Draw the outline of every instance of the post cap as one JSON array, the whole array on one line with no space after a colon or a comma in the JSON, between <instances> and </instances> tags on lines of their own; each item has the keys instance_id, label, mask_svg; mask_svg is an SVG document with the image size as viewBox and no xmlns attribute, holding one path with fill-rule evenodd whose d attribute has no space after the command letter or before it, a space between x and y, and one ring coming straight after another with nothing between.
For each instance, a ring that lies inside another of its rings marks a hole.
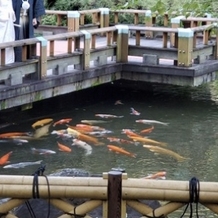
<instances>
[{"instance_id":1,"label":"post cap","mask_svg":"<svg viewBox=\"0 0 218 218\"><path fill-rule=\"evenodd\" d=\"M43 38L45 37L40 36L39 37L35 37L41 42L41 46L47 46L47 39Z\"/></svg>"},{"instance_id":2,"label":"post cap","mask_svg":"<svg viewBox=\"0 0 218 218\"><path fill-rule=\"evenodd\" d=\"M99 8L99 9L102 15L103 14L109 14L110 9L108 8Z\"/></svg>"},{"instance_id":3,"label":"post cap","mask_svg":"<svg viewBox=\"0 0 218 218\"><path fill-rule=\"evenodd\" d=\"M178 28L178 37L183 37L188 38L193 37L194 33L193 32L190 28Z\"/></svg>"},{"instance_id":4,"label":"post cap","mask_svg":"<svg viewBox=\"0 0 218 218\"><path fill-rule=\"evenodd\" d=\"M80 17L80 13L77 11L67 11L67 17L70 18L79 18Z\"/></svg>"},{"instance_id":5,"label":"post cap","mask_svg":"<svg viewBox=\"0 0 218 218\"><path fill-rule=\"evenodd\" d=\"M84 34L85 38L86 39L90 39L91 38L91 34L86 30L82 30L80 31Z\"/></svg>"},{"instance_id":6,"label":"post cap","mask_svg":"<svg viewBox=\"0 0 218 218\"><path fill-rule=\"evenodd\" d=\"M179 24L181 20L181 19L185 19L185 16L178 16L174 18L171 18L171 23L175 24Z\"/></svg>"},{"instance_id":7,"label":"post cap","mask_svg":"<svg viewBox=\"0 0 218 218\"><path fill-rule=\"evenodd\" d=\"M129 33L129 29L128 25L116 25L116 29L118 30L118 34L122 34L123 33L128 34Z\"/></svg>"}]
</instances>

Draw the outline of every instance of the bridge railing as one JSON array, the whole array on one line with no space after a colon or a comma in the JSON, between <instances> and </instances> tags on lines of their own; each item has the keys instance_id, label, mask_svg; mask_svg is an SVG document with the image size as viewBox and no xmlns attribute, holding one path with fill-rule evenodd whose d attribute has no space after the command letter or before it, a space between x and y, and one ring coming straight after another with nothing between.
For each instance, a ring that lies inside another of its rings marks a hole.
<instances>
[{"instance_id":1,"label":"bridge railing","mask_svg":"<svg viewBox=\"0 0 218 218\"><path fill-rule=\"evenodd\" d=\"M130 57L140 58L142 64L154 65L158 65L161 59L167 59L173 61L173 64L182 67L190 67L194 63L198 64L204 62L209 57L217 60L218 49L217 46L217 36L213 42L208 41L210 31L217 28L217 24L209 24L203 26L188 28L147 27L120 25L98 29L86 30L46 36L12 42L8 43L0 44L1 56L0 81L4 81L9 85L21 84L24 76L30 75L30 78L38 80L48 77L48 70L51 70L51 75L60 75L68 72L68 67L72 65L71 70L81 71L96 67L110 63L124 63L131 62ZM22 47L22 62L10 64L5 64L7 47ZM158 40L160 43L162 39L162 46L152 44L147 47L144 43L148 40L141 36L141 31L146 32L162 32L162 38ZM135 31L135 44L129 43L129 31ZM173 46L169 39L169 34L175 34L175 43ZM196 40L196 33L203 32L203 39ZM27 50L30 49L32 54L31 59L27 59ZM107 37L97 37L102 34Z\"/></svg>"},{"instance_id":2,"label":"bridge railing","mask_svg":"<svg viewBox=\"0 0 218 218\"><path fill-rule=\"evenodd\" d=\"M115 217L126 218L127 210L127 206L142 214L142 218L148 217L165 217L177 210L190 203L198 203L209 209L216 214L218 213L218 182L200 182L195 178L188 181L162 180L139 179L133 178L128 178L127 174L116 171L111 171L108 173L103 173L103 177L58 177L48 176L47 179L43 176L34 177L30 176L0 175L0 197L9 199L0 205L0 213L5 215L6 218L16 218L11 211L16 207L20 206L30 199L37 198L48 200L50 204L63 211L63 215L58 216L58 218L69 218L75 215L90 218L88 213L101 205L102 211L102 216L110 218ZM162 201L161 206L155 209L139 200L153 200ZM66 199L86 199L84 204L74 205ZM37 179L37 183L33 181Z\"/></svg>"},{"instance_id":3,"label":"bridge railing","mask_svg":"<svg viewBox=\"0 0 218 218\"><path fill-rule=\"evenodd\" d=\"M112 25L116 25L122 23L120 20L122 15L128 15L133 16L133 25L138 25L155 26L156 22L157 14L150 11L152 10L136 10L132 9L114 10L107 8L100 8L98 9L87 10L75 11L66 11L46 10L46 15L54 15L56 18L56 25L40 25L36 32L44 31L48 31L52 32L56 34L61 32L72 31L77 31L80 29L88 29L108 27ZM163 23L165 27L169 25L168 19L168 15L166 12L163 16ZM147 33L146 38L153 38L153 33ZM85 19L86 16L90 16L92 19ZM62 25L66 19L66 26ZM78 25L74 25L75 22ZM89 20L88 22L84 20Z\"/></svg>"}]
</instances>

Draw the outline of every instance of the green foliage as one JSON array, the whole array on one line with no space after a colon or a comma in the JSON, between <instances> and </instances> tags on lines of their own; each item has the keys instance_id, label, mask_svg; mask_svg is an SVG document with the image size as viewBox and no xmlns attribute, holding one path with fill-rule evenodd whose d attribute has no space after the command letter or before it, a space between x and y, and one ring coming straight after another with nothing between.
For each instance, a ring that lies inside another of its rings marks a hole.
<instances>
[{"instance_id":1,"label":"green foliage","mask_svg":"<svg viewBox=\"0 0 218 218\"><path fill-rule=\"evenodd\" d=\"M56 16L54 15L47 15L43 16L41 20L42 24L47 25L56 25Z\"/></svg>"},{"instance_id":2,"label":"green foliage","mask_svg":"<svg viewBox=\"0 0 218 218\"><path fill-rule=\"evenodd\" d=\"M175 17L179 15L183 15L190 16L190 15L197 16L203 16L207 13L210 13L214 17L218 16L218 0L182 0L184 1L178 0L155 0L157 1L149 0L110 0L112 1L104 0L66 0L58 0L54 1L52 8L49 8L48 1L50 0L45 0L45 4L48 9L69 11L70 10L85 10L106 7L104 8L109 8L114 10L125 9L140 9L144 10L148 9L152 11L152 13L159 14L156 18L158 24L163 24L163 16L167 11L169 18ZM119 23L133 23L133 19L132 15L126 14L121 14L119 18ZM47 15L42 20L43 24L55 24L57 19L52 15ZM91 18L88 16L84 19L89 22Z\"/></svg>"}]
</instances>

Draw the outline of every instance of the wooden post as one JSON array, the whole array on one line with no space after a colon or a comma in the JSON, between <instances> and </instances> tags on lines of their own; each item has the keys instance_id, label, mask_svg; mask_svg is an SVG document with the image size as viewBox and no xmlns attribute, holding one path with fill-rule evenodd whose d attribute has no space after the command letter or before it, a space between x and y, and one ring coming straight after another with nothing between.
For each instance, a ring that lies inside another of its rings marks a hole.
<instances>
[{"instance_id":1,"label":"wooden post","mask_svg":"<svg viewBox=\"0 0 218 218\"><path fill-rule=\"evenodd\" d=\"M178 61L177 65L179 66L188 67L192 66L192 61L193 43L193 35L194 37L193 31L189 28L186 29L180 28L178 30Z\"/></svg>"},{"instance_id":2,"label":"wooden post","mask_svg":"<svg viewBox=\"0 0 218 218\"><path fill-rule=\"evenodd\" d=\"M100 28L107 27L109 26L109 8L99 8L100 12Z\"/></svg>"},{"instance_id":3,"label":"wooden post","mask_svg":"<svg viewBox=\"0 0 218 218\"><path fill-rule=\"evenodd\" d=\"M148 27L152 27L153 26L152 21L152 15L151 10L147 10L145 14L145 25ZM153 32L149 31L148 31L146 32L145 33L145 37L148 38L153 38Z\"/></svg>"},{"instance_id":4,"label":"wooden post","mask_svg":"<svg viewBox=\"0 0 218 218\"><path fill-rule=\"evenodd\" d=\"M5 66L6 62L6 49L4 48L5 49L1 49L1 66Z\"/></svg>"},{"instance_id":5,"label":"wooden post","mask_svg":"<svg viewBox=\"0 0 218 218\"><path fill-rule=\"evenodd\" d=\"M91 35L88 31L84 30L80 31L84 34L84 42L83 57L83 61L82 66L83 70L85 70L89 68L90 66L90 47Z\"/></svg>"},{"instance_id":6,"label":"wooden post","mask_svg":"<svg viewBox=\"0 0 218 218\"><path fill-rule=\"evenodd\" d=\"M121 208L122 190L122 172L118 171L110 171L108 174L108 216L106 217L111 218L121 218Z\"/></svg>"},{"instance_id":7,"label":"wooden post","mask_svg":"<svg viewBox=\"0 0 218 218\"><path fill-rule=\"evenodd\" d=\"M177 16L179 17L172 18L171 21L171 27L174 28L178 28L180 27L180 23L181 19L183 19L186 17L184 16ZM175 33L171 33L170 38L170 47L175 47Z\"/></svg>"},{"instance_id":8,"label":"wooden post","mask_svg":"<svg viewBox=\"0 0 218 218\"><path fill-rule=\"evenodd\" d=\"M215 60L217 60L218 58L218 29L216 26L215 30L216 36L214 49L213 54Z\"/></svg>"},{"instance_id":9,"label":"wooden post","mask_svg":"<svg viewBox=\"0 0 218 218\"><path fill-rule=\"evenodd\" d=\"M168 27L168 20L169 18L168 13L165 13L164 16L164 27Z\"/></svg>"},{"instance_id":10,"label":"wooden post","mask_svg":"<svg viewBox=\"0 0 218 218\"><path fill-rule=\"evenodd\" d=\"M39 65L39 69L40 73L39 77L41 77L38 79L42 79L46 77L47 75L47 40L43 37L37 37L38 41L39 39L40 45L40 50Z\"/></svg>"},{"instance_id":11,"label":"wooden post","mask_svg":"<svg viewBox=\"0 0 218 218\"><path fill-rule=\"evenodd\" d=\"M80 13L77 11L67 11L67 18L68 32L72 32L79 31L79 21Z\"/></svg>"},{"instance_id":12,"label":"wooden post","mask_svg":"<svg viewBox=\"0 0 218 218\"><path fill-rule=\"evenodd\" d=\"M117 39L117 48L116 61L119 62L128 62L128 39L129 29L127 25L116 25L117 30L118 34Z\"/></svg>"}]
</instances>

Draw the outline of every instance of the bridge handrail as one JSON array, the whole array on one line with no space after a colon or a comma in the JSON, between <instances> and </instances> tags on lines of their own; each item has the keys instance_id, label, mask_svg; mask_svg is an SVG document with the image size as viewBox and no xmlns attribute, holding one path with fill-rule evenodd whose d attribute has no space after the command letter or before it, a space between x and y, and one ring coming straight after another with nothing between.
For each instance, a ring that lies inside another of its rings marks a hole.
<instances>
[{"instance_id":1,"label":"bridge handrail","mask_svg":"<svg viewBox=\"0 0 218 218\"><path fill-rule=\"evenodd\" d=\"M181 19L181 21L192 21L207 22L218 22L218 18L214 18L200 17L190 17L192 16L185 18Z\"/></svg>"},{"instance_id":2,"label":"bridge handrail","mask_svg":"<svg viewBox=\"0 0 218 218\"><path fill-rule=\"evenodd\" d=\"M178 32L178 29L174 28L166 27L152 27L142 26L144 27L140 26L133 26L129 25L129 30L138 31L146 31L161 32L176 33Z\"/></svg>"},{"instance_id":3,"label":"bridge handrail","mask_svg":"<svg viewBox=\"0 0 218 218\"><path fill-rule=\"evenodd\" d=\"M214 28L218 28L217 24L215 23L216 24L211 24L200 26L195 27L191 27L191 29L192 31L198 33L196 32L208 31Z\"/></svg>"},{"instance_id":4,"label":"bridge handrail","mask_svg":"<svg viewBox=\"0 0 218 218\"><path fill-rule=\"evenodd\" d=\"M46 14L53 15L67 15L68 13L68 11L56 10L46 10ZM78 11L80 14L84 14L99 13L100 11L100 9L92 9L88 10L80 10Z\"/></svg>"}]
</instances>

